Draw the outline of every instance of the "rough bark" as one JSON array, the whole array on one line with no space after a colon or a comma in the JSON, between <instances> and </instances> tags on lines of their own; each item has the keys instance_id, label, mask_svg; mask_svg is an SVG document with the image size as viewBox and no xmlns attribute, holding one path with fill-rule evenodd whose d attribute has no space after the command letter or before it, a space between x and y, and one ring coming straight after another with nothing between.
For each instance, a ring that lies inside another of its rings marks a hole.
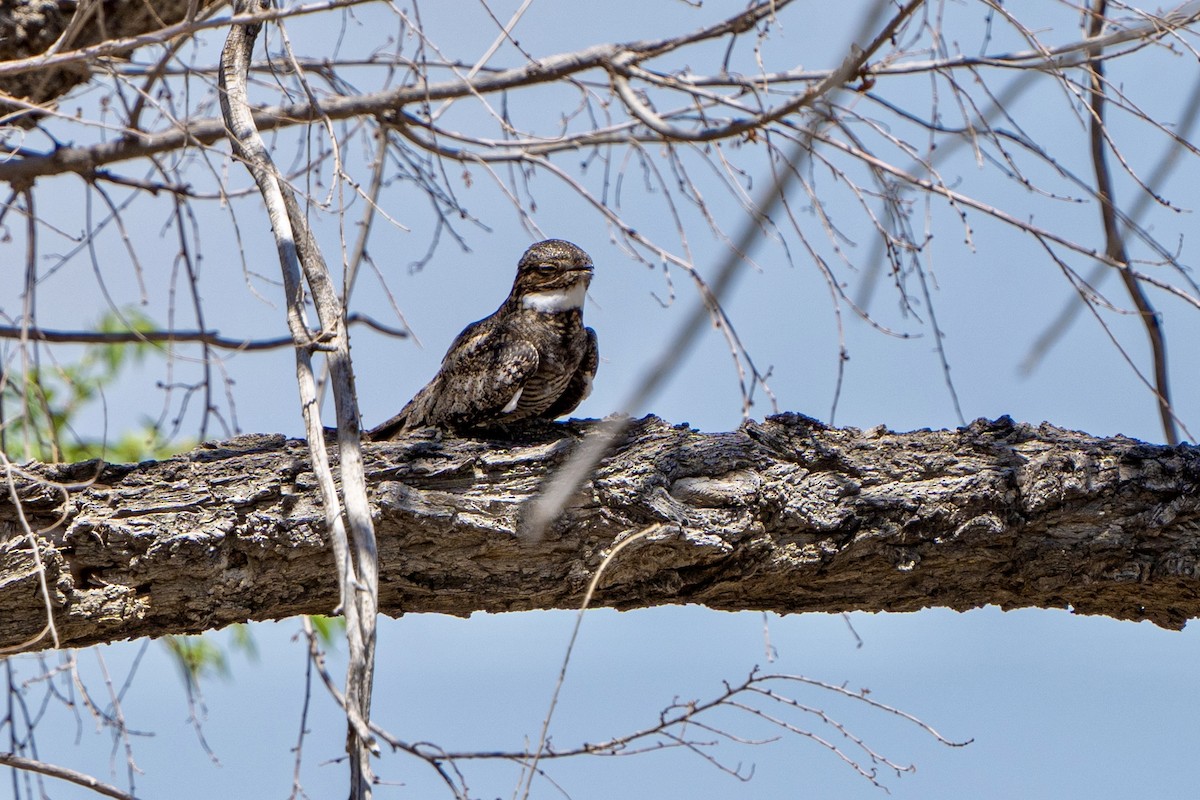
<instances>
[{"instance_id":1,"label":"rough bark","mask_svg":"<svg viewBox=\"0 0 1200 800\"><path fill-rule=\"evenodd\" d=\"M140 36L185 20L192 4L189 0L109 0L86 2L79 0L11 0L0 4L0 63L35 58L44 54L61 39L56 52L65 52L106 41ZM0 78L0 93L34 104L49 104L75 87L90 80L94 64L80 62L61 68L32 70ZM203 16L225 0L196 0L193 12ZM0 102L0 115L14 111L13 105ZM19 121L31 124L35 117L29 116Z\"/></svg>"},{"instance_id":2,"label":"rough bark","mask_svg":"<svg viewBox=\"0 0 1200 800\"><path fill-rule=\"evenodd\" d=\"M637 423L544 539L532 544L516 536L521 506L572 449L591 422L561 424L514 442L443 439L424 434L365 448L380 546L380 609L386 613L499 611L576 607L592 572L616 538L655 522L667 523L657 534L628 548L607 570L595 603L624 609L692 602L723 610L764 609L782 612L864 610L910 611L932 606L963 610L983 606L1064 608L1178 628L1200 610L1200 448L1151 445L1126 438L1102 439L1049 426L980 421L960 430L903 432L829 428L800 415L781 415L726 433L702 433L649 417ZM170 460L132 465L32 465L14 479L28 521L47 570L58 632L64 646L205 630L237 622L332 611L337 601L337 578L304 442L269 434L209 444ZM0 506L0 647L16 645L42 629L45 613L29 541L7 496ZM75 483L67 501L53 483Z\"/></svg>"}]
</instances>

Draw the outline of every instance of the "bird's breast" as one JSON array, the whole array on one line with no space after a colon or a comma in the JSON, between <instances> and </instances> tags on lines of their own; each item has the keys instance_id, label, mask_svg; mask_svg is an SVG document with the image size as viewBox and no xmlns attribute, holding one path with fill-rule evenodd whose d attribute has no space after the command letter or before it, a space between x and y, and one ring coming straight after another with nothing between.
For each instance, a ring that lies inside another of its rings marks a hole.
<instances>
[{"instance_id":1,"label":"bird's breast","mask_svg":"<svg viewBox=\"0 0 1200 800\"><path fill-rule=\"evenodd\" d=\"M581 314L577 312L564 314L526 313L521 321L521 335L533 344L539 353L538 369L525 383L516 404L508 419L524 419L539 415L551 407L567 388L586 351L587 335L582 325Z\"/></svg>"}]
</instances>

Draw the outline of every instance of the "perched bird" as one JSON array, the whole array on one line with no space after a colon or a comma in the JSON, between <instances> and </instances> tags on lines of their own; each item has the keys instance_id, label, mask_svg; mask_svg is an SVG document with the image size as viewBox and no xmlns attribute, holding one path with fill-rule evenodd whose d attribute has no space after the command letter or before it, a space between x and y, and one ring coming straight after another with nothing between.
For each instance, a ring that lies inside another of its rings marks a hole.
<instances>
[{"instance_id":1,"label":"perched bird","mask_svg":"<svg viewBox=\"0 0 1200 800\"><path fill-rule=\"evenodd\" d=\"M589 394L598 362L597 336L581 322L585 296L594 268L590 256L571 242L553 239L534 244L521 257L510 295L495 313L466 327L452 343L436 376L395 416L366 434L368 440L384 441L416 428L434 427L454 433L467 434L499 429L509 424L536 419L551 420L570 412Z\"/></svg>"}]
</instances>

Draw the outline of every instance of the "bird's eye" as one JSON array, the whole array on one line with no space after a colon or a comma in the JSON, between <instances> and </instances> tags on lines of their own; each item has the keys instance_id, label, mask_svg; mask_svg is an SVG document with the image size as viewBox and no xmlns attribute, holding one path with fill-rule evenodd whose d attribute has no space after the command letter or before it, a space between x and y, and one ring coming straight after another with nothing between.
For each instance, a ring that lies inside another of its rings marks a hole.
<instances>
[{"instance_id":1,"label":"bird's eye","mask_svg":"<svg viewBox=\"0 0 1200 800\"><path fill-rule=\"evenodd\" d=\"M542 264L538 264L535 268L538 272L544 274L548 274L556 271L558 269L554 264L544 263Z\"/></svg>"}]
</instances>

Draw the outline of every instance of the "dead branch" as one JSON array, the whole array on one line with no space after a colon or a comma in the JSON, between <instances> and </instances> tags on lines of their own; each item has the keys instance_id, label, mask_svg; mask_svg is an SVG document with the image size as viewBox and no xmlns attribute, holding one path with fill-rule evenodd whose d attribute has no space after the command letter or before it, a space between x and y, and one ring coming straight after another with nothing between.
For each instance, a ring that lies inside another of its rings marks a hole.
<instances>
[{"instance_id":1,"label":"dead branch","mask_svg":"<svg viewBox=\"0 0 1200 800\"><path fill-rule=\"evenodd\" d=\"M785 2L761 2L727 19L689 35L645 41L597 45L578 51L545 56L525 66L480 73L469 79L457 78L375 92L321 98L319 106L307 101L256 110L255 123L260 130L273 130L308 124L323 117L334 120L363 116L396 116L409 105L499 93L574 77L595 70L618 75L629 71L629 67L754 24L762 17L780 12ZM156 132L130 130L112 141L86 146L63 146L44 152L16 148L14 156L0 163L0 181L19 184L41 177L72 172L87 176L102 166L176 150L187 145L211 145L225 136L221 119L184 119L179 126ZM1188 2L1165 14L1122 27L1098 40L1086 39L1046 51L1011 54L989 58L954 58L914 64L910 69L899 68L884 58L879 66L863 65L858 74L864 79L909 72L941 72L989 65L1046 70L1083 63L1089 51L1137 39L1153 41L1200 19L1200 2ZM587 131L549 144L553 150L572 150L613 141L628 141L628 132ZM795 80L813 84L828 82L841 68L834 70L804 72L798 76L754 76L754 86L784 85ZM688 95L718 80L698 77L672 81L673 87ZM19 74L45 65L31 60L30 64L0 62L0 75ZM804 98L761 118L768 122L809 101ZM747 129L735 124L724 131L724 135L735 138ZM272 12L246 18L258 20L281 16L288 12ZM723 77L724 84L737 88L740 82ZM654 133L649 140L663 140L661 133ZM1070 61L1060 63L1057 58L1070 56ZM193 29L186 26L174 35ZM339 3L320 4L322 9Z\"/></svg>"}]
</instances>

